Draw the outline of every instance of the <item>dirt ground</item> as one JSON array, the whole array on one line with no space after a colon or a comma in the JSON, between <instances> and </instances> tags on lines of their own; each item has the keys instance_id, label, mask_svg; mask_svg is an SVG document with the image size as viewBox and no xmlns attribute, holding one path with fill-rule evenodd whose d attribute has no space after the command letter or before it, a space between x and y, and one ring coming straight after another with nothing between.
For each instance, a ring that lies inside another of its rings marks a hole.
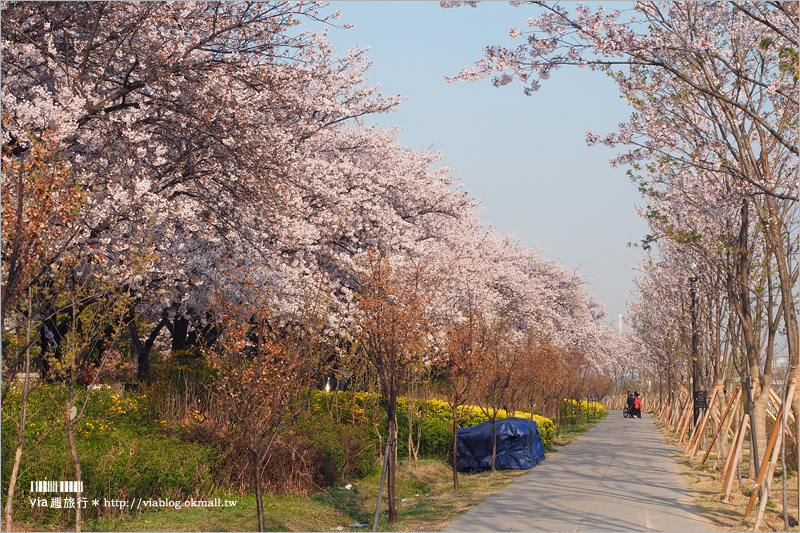
<instances>
[{"instance_id":1,"label":"dirt ground","mask_svg":"<svg viewBox=\"0 0 800 533\"><path fill-rule=\"evenodd\" d=\"M707 517L713 521L718 531L752 531L758 507L758 500L747 520L743 518L750 496L754 481L743 478L741 489L737 480L733 481L732 502L721 502L722 482L720 469L712 471L708 468L715 461L713 452L703 466L699 465L699 459L692 463L682 451L675 451L676 458L681 469L687 480L695 504ZM783 484L779 461L772 484L771 493L759 531L787 531L784 521L782 484ZM787 482L787 490L789 525L788 531L798 531L798 477L796 472L790 472ZM678 438L660 423L655 422L670 445L678 446Z\"/></svg>"}]
</instances>

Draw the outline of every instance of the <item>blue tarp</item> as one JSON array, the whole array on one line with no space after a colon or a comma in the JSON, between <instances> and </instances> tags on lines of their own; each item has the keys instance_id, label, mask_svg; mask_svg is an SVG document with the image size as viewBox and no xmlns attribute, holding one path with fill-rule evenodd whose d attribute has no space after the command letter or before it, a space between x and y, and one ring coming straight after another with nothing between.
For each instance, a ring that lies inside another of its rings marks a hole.
<instances>
[{"instance_id":1,"label":"blue tarp","mask_svg":"<svg viewBox=\"0 0 800 533\"><path fill-rule=\"evenodd\" d=\"M530 419L514 418L496 420L497 448L495 463L496 469L530 469L546 458L536 422ZM459 429L457 437L458 458L457 467L458 471L467 472L480 472L490 470L493 444L491 420L470 428Z\"/></svg>"}]
</instances>

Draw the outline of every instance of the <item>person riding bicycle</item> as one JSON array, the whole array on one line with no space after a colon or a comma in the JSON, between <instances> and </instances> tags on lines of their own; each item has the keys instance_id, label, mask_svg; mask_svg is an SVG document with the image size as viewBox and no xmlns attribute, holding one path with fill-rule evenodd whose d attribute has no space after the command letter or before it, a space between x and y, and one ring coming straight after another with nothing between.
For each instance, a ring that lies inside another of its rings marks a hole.
<instances>
[{"instance_id":1,"label":"person riding bicycle","mask_svg":"<svg viewBox=\"0 0 800 533\"><path fill-rule=\"evenodd\" d=\"M632 417L634 412L634 397L630 390L629 390L627 394L627 400L626 398L627 408L627 416Z\"/></svg>"}]
</instances>

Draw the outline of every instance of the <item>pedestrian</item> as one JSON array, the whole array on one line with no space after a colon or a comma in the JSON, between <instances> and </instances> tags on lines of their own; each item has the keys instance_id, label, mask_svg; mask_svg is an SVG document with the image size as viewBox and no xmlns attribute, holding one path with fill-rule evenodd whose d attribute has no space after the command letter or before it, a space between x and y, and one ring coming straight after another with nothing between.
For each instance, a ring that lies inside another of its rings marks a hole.
<instances>
[{"instance_id":1,"label":"pedestrian","mask_svg":"<svg viewBox=\"0 0 800 533\"><path fill-rule=\"evenodd\" d=\"M634 415L639 417L640 419L641 417L641 411L642 403L641 398L638 392L639 391L634 391Z\"/></svg>"},{"instance_id":2,"label":"pedestrian","mask_svg":"<svg viewBox=\"0 0 800 533\"><path fill-rule=\"evenodd\" d=\"M634 397L630 390L627 393L627 397L626 401L627 405L628 417L633 417L634 413Z\"/></svg>"}]
</instances>

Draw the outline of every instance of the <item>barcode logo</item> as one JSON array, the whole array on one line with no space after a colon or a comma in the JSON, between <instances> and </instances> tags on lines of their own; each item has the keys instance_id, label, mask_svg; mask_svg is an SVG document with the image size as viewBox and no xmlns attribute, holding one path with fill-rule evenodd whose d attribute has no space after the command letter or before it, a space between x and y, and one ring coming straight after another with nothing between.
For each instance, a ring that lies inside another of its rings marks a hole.
<instances>
[{"instance_id":1,"label":"barcode logo","mask_svg":"<svg viewBox=\"0 0 800 533\"><path fill-rule=\"evenodd\" d=\"M83 492L83 481L46 481L31 481L30 492L65 492L70 493L79 492Z\"/></svg>"}]
</instances>

